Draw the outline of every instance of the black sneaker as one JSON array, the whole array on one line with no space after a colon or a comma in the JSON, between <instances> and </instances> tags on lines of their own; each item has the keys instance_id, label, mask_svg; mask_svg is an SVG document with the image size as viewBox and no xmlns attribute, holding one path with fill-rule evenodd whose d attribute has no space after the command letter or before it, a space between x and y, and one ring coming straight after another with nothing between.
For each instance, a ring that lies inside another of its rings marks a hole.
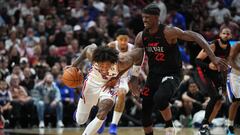
<instances>
[{"instance_id":1,"label":"black sneaker","mask_svg":"<svg viewBox=\"0 0 240 135\"><path fill-rule=\"evenodd\" d=\"M234 127L233 126L229 126L227 129L227 135L235 135L234 131Z\"/></svg>"},{"instance_id":2,"label":"black sneaker","mask_svg":"<svg viewBox=\"0 0 240 135\"><path fill-rule=\"evenodd\" d=\"M206 127L201 127L199 130L199 135L211 135L210 130L208 126L204 126Z\"/></svg>"}]
</instances>

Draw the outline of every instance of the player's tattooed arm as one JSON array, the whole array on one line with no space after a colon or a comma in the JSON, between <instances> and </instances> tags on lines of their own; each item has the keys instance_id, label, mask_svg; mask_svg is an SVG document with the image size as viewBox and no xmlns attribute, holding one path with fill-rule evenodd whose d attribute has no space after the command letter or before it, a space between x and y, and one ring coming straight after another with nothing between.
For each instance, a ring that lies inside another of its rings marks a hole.
<instances>
[{"instance_id":1,"label":"player's tattooed arm","mask_svg":"<svg viewBox=\"0 0 240 135\"><path fill-rule=\"evenodd\" d=\"M130 68L131 66L132 68L132 65L141 63L143 58L144 52L143 48L134 48L132 51L128 52L125 54L120 55L119 58L119 64L118 68L120 72Z\"/></svg>"},{"instance_id":2,"label":"player's tattooed arm","mask_svg":"<svg viewBox=\"0 0 240 135\"><path fill-rule=\"evenodd\" d=\"M201 34L197 33L193 31L188 30L184 31L176 27L166 27L164 31L165 37L167 37L167 40L170 41L177 39L179 39L187 41L193 41L197 43L202 49L204 49L207 54L209 58L212 62L217 68L218 70L222 70L224 71L228 68L228 64L226 60L219 57L216 57L214 53L211 48L210 48L208 43Z\"/></svg>"},{"instance_id":3,"label":"player's tattooed arm","mask_svg":"<svg viewBox=\"0 0 240 135\"><path fill-rule=\"evenodd\" d=\"M138 33L135 39L135 45L134 43L135 47L136 48L143 48L142 35L143 32L142 31Z\"/></svg>"},{"instance_id":4,"label":"player's tattooed arm","mask_svg":"<svg viewBox=\"0 0 240 135\"><path fill-rule=\"evenodd\" d=\"M86 46L83 50L79 57L73 62L72 66L73 66L77 67L83 60L87 58L88 59L91 61L92 59L92 55L94 51L97 47L97 45L96 44L93 44Z\"/></svg>"},{"instance_id":5,"label":"player's tattooed arm","mask_svg":"<svg viewBox=\"0 0 240 135\"><path fill-rule=\"evenodd\" d=\"M138 63L142 61L143 54L144 52L142 48L135 48L131 51L126 53L127 54L122 54L119 56L118 69L119 72L117 76L112 78L103 86L104 90L108 89L106 88L110 88L114 87L119 80L119 79L128 69L132 67L134 63Z\"/></svg>"}]
</instances>

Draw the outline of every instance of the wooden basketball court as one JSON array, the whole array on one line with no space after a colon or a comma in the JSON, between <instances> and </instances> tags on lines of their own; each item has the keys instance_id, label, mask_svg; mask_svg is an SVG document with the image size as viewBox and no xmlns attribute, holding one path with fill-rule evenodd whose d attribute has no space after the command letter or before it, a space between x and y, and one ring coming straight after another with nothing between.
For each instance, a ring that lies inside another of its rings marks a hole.
<instances>
[{"instance_id":1,"label":"wooden basketball court","mask_svg":"<svg viewBox=\"0 0 240 135\"><path fill-rule=\"evenodd\" d=\"M84 128L80 127L82 128L53 128L37 129L39 128L33 129L10 129L0 130L0 135L6 135L17 134L22 135L24 134L29 135L38 134L57 135L81 135L84 129ZM140 127L121 127L118 129L119 133L117 134L122 135L144 135L143 129ZM198 135L198 129L192 128L183 128L181 129L177 129L177 134L175 135ZM210 132L214 135L226 135L226 130L225 132L224 128L213 128ZM166 133L164 129L162 128L154 128L154 134L157 135L165 135ZM108 128L106 128L104 133L101 135L108 135ZM236 135L240 135L240 129L236 129Z\"/></svg>"}]
</instances>

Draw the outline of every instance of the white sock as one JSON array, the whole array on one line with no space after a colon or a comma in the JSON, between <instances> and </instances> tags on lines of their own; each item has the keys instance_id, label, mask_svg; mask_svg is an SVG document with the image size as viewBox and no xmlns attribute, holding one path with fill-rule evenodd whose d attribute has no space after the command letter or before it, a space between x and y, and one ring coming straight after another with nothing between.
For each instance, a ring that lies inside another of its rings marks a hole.
<instances>
[{"instance_id":1,"label":"white sock","mask_svg":"<svg viewBox=\"0 0 240 135\"><path fill-rule=\"evenodd\" d=\"M227 122L227 126L230 127L228 126L233 126L234 122L228 119Z\"/></svg>"},{"instance_id":2,"label":"white sock","mask_svg":"<svg viewBox=\"0 0 240 135\"><path fill-rule=\"evenodd\" d=\"M120 112L114 111L113 118L112 117L112 122L110 123L118 125L118 123L122 115L122 112Z\"/></svg>"},{"instance_id":3,"label":"white sock","mask_svg":"<svg viewBox=\"0 0 240 135\"><path fill-rule=\"evenodd\" d=\"M101 126L103 124L104 120L101 120L96 117L87 125L87 126L82 135L95 135L96 134L98 130Z\"/></svg>"}]
</instances>

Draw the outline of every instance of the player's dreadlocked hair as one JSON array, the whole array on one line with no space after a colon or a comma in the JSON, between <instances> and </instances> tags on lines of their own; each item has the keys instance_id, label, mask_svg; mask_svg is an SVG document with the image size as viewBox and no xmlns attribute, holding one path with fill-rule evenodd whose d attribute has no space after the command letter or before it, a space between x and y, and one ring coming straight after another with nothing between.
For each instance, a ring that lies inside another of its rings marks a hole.
<instances>
[{"instance_id":1,"label":"player's dreadlocked hair","mask_svg":"<svg viewBox=\"0 0 240 135\"><path fill-rule=\"evenodd\" d=\"M119 57L119 53L116 49L108 47L109 46L101 46L99 47L95 50L94 50L92 58L93 62L101 62L110 61L112 63L116 63L118 61Z\"/></svg>"}]
</instances>

